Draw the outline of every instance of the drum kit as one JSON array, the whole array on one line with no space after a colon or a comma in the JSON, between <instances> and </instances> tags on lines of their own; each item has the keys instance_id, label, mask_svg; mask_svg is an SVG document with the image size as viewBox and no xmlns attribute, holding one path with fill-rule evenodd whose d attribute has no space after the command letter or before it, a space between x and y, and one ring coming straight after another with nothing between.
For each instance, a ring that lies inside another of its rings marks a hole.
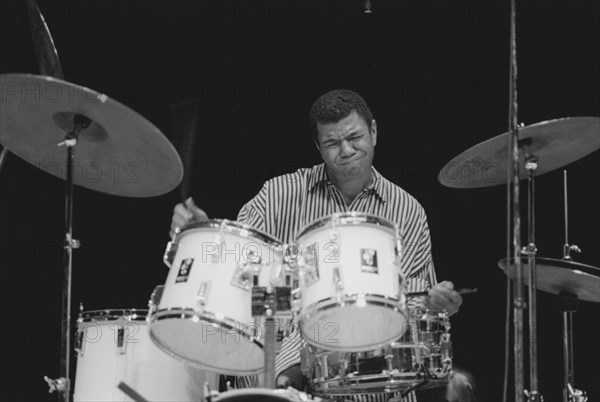
<instances>
[{"instance_id":1,"label":"drum kit","mask_svg":"<svg viewBox=\"0 0 600 402\"><path fill-rule=\"evenodd\" d=\"M402 246L398 226L374 215L352 212L323 217L302 230L295 244L287 245L243 223L219 219L191 223L181 229L167 245L163 261L171 268L164 284L156 287L146 309L80 311L74 344L77 360L73 397L75 401L136 399L143 400L227 400L244 394L239 390L217 393L217 374L244 376L263 373L263 395L275 389L274 362L279 340L294 329L295 321L306 343L302 369L309 379L311 396L331 399L375 392L399 393L445 383L452 374L449 321L444 312L407 310L404 280L400 272ZM110 97L53 77L22 74L0 75L2 101L0 130L2 146L37 167L67 164L67 175L60 170L49 170L66 181L66 222L63 294L63 376L57 379L46 378L52 390L60 391L64 399L70 398L69 359L72 352L70 327L72 252L80 246L72 232L73 185L77 185L105 193L128 197L151 197L173 190L182 180L182 164L178 153L161 132L147 120ZM91 178L73 167L95 165L101 169L130 160L135 168L135 180L114 180L108 175ZM282 397L279 390L273 397L294 400L307 397L288 390ZM318 244L335 244L335 249L319 258Z\"/></svg>"},{"instance_id":2,"label":"drum kit","mask_svg":"<svg viewBox=\"0 0 600 402\"><path fill-rule=\"evenodd\" d=\"M44 170L66 180L61 355L61 376L57 379L45 378L52 391L58 391L64 401L71 400L70 357L74 349L77 359L73 398L77 401L167 400L208 402L245 400L276 401L340 400L376 393L403 396L416 389L447 386L453 375L450 321L447 312L407 307L407 299L418 295L406 292L401 268L402 242L397 225L377 216L355 212L341 213L321 218L301 229L294 244L286 244L248 225L222 218L190 223L178 231L166 246L164 262L170 269L165 281L153 290L146 309L80 311L73 348L71 344L71 283L73 251L80 246L72 231L73 185L123 197L154 197L169 192L181 183L184 171L180 155L158 128L136 112L103 94L63 80L60 65L43 19L37 18L37 32L42 38L42 75L0 74L2 105L0 112L0 169L8 150L35 166L67 166L67 170ZM573 388L572 339L572 315L579 299L600 304L600 269L572 261L570 253L579 249L565 241L563 259L536 258L534 236L523 251L534 280L527 283L530 289L558 294L563 302L565 349L565 400L584 401L584 392ZM582 117L548 121L521 128L519 147L523 168L519 177L529 179L531 199L535 177L571 163L600 148L600 118ZM439 181L447 187L474 188L507 183L504 167L509 154L505 133L479 144L450 161L439 174ZM275 390L275 357L282 338L297 330L302 338L301 369L309 384L306 390ZM218 375L248 376L262 373L262 388L218 391ZM108 175L90 176L73 166L121 167L125 163L131 175L119 181ZM508 259L498 263L510 278L514 276L515 261ZM321 255L317 250L319 244L335 244L330 254ZM534 202L530 203L530 234L534 228Z\"/></svg>"}]
</instances>

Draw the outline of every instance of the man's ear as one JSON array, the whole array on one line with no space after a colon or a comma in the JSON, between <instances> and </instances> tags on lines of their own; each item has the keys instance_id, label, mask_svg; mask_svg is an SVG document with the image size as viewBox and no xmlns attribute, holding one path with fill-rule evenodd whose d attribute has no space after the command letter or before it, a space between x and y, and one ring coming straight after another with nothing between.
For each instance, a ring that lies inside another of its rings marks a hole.
<instances>
[{"instance_id":1,"label":"man's ear","mask_svg":"<svg viewBox=\"0 0 600 402\"><path fill-rule=\"evenodd\" d=\"M371 124L371 128L370 132L373 144L375 147L377 140L377 125L375 120L373 119Z\"/></svg>"}]
</instances>

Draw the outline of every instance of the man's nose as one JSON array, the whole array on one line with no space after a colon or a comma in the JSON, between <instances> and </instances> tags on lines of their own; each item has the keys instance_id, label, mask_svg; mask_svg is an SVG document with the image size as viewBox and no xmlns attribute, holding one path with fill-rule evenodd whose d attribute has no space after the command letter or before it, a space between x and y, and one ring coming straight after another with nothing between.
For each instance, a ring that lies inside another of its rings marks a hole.
<instances>
[{"instance_id":1,"label":"man's nose","mask_svg":"<svg viewBox=\"0 0 600 402\"><path fill-rule=\"evenodd\" d=\"M340 145L340 152L342 157L349 157L353 155L355 151L353 146L352 146L350 142L343 140Z\"/></svg>"}]
</instances>

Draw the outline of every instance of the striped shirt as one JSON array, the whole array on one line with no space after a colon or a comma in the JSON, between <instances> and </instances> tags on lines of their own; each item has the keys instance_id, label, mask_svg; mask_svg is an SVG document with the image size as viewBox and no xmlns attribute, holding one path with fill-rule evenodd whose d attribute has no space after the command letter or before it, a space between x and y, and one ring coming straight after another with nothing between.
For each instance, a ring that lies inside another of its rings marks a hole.
<instances>
[{"instance_id":1,"label":"striped shirt","mask_svg":"<svg viewBox=\"0 0 600 402\"><path fill-rule=\"evenodd\" d=\"M259 193L240 210L237 220L269 234L285 243L292 243L302 228L321 218L332 214L352 211L366 213L378 216L399 225L402 248L402 256L401 265L407 292L415 292L428 290L437 282L431 255L431 241L425 212L418 201L398 186L386 179L373 167L372 171L374 180L371 185L366 188L347 206L342 194L329 180L324 163L313 167L300 169L295 172L273 178L265 183ZM276 375L288 368L300 362L299 352L302 342L297 330L284 340L276 361ZM355 400L379 400L376 395L366 395ZM412 300L413 306L409 300L408 307L415 307L418 301ZM411 397L404 400L415 400Z\"/></svg>"}]
</instances>

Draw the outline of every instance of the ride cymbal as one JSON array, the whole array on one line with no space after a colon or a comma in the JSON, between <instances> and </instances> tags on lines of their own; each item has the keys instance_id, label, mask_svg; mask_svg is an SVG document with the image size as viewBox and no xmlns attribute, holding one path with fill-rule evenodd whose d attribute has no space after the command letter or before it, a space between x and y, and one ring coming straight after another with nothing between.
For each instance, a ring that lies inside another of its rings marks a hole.
<instances>
[{"instance_id":1,"label":"ride cymbal","mask_svg":"<svg viewBox=\"0 0 600 402\"><path fill-rule=\"evenodd\" d=\"M600 117L574 117L545 121L519 128L519 175L520 179L528 178L528 173L525 167L525 159L530 157L536 160L538 166L534 174L538 176L569 164L583 157L600 148ZM504 133L480 143L460 154L445 165L438 175L439 182L447 187L458 188L472 188L493 186L507 183L508 139L509 133Z\"/></svg>"},{"instance_id":2,"label":"ride cymbal","mask_svg":"<svg viewBox=\"0 0 600 402\"><path fill-rule=\"evenodd\" d=\"M129 197L149 197L161 195L174 189L181 181L183 174L182 162L174 147L158 128L142 116L120 103L93 90L51 77L23 74L2 74L0 78L1 93L0 126L0 142L9 150L21 158L48 173L66 180L66 152L64 146L59 146L65 139L65 134L74 130L74 118L86 117L91 120L90 125L81 130L74 151L74 184L108 194Z\"/></svg>"}]
</instances>

